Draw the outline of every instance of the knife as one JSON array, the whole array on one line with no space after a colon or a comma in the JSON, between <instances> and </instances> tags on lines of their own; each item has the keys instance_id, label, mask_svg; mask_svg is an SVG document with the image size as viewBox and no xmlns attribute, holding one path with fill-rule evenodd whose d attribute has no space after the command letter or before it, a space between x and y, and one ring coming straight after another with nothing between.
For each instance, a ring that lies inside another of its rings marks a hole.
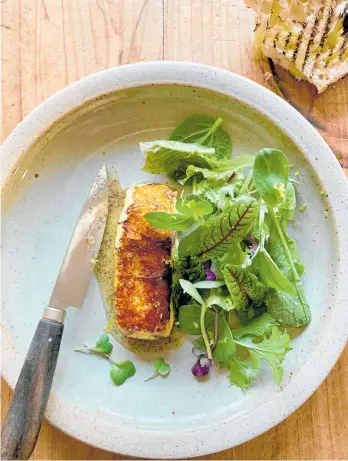
<instances>
[{"instance_id":1,"label":"knife","mask_svg":"<svg viewBox=\"0 0 348 461\"><path fill-rule=\"evenodd\" d=\"M26 357L2 428L1 441L1 459L29 459L35 446L40 431L56 365L63 333L66 308L70 306L81 307L83 303L93 271L103 237L108 210L108 176L105 164L100 170L82 210L81 214L77 223L55 284L49 304L44 310L42 318L39 322Z\"/></svg>"}]
</instances>

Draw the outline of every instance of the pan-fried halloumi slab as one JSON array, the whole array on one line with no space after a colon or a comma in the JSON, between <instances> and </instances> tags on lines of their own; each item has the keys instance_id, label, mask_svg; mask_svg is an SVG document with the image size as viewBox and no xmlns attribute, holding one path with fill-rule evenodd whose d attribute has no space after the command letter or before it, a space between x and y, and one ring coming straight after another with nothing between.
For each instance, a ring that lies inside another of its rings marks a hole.
<instances>
[{"instance_id":1,"label":"pan-fried halloumi slab","mask_svg":"<svg viewBox=\"0 0 348 461\"><path fill-rule=\"evenodd\" d=\"M152 340L169 335L173 325L174 315L170 301L170 288L171 276L170 263L173 232L154 228L144 219L144 214L151 211L174 211L177 192L162 184L142 184L131 187L127 191L125 205L120 217L116 239L115 303L116 320L119 328L125 336L140 339Z\"/></svg>"}]
</instances>

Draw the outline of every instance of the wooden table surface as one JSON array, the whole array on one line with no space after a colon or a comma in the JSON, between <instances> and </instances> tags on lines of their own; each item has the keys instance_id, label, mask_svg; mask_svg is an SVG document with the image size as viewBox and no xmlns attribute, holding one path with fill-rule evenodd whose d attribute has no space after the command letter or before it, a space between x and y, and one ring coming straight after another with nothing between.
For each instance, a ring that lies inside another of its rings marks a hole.
<instances>
[{"instance_id":1,"label":"wooden table surface","mask_svg":"<svg viewBox=\"0 0 348 461\"><path fill-rule=\"evenodd\" d=\"M253 61L252 45L253 29L253 13L239 0L2 0L2 18L0 22L2 37L3 96L2 139L6 138L21 119L45 99L68 84L84 76L109 67L137 61L162 60L184 60L210 64L236 72L269 87L293 104L312 122L325 138L343 166L348 167L348 78L342 80L318 97L311 85L297 82L282 69L270 67L268 61L258 64ZM348 349L346 348L340 359L327 379L307 402L286 420L266 433L243 445L202 459L348 459ZM88 446L71 438L45 422L32 459L123 459L127 458ZM11 390L2 380L2 419L5 415L11 396Z\"/></svg>"}]
</instances>

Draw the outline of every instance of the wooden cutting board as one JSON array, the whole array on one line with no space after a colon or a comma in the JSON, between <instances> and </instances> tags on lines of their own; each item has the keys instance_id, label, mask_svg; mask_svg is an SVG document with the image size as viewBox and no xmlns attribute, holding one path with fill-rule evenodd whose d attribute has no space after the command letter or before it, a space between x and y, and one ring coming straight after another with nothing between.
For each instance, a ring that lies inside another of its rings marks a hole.
<instances>
[{"instance_id":1,"label":"wooden cutting board","mask_svg":"<svg viewBox=\"0 0 348 461\"><path fill-rule=\"evenodd\" d=\"M291 103L309 119L325 138L348 175L348 79L341 80L318 97L312 85L296 81L285 71L271 65L267 60L259 65L253 61L252 42L254 21L252 12L240 0L1 0L2 15L0 23L3 47L2 65L3 77L2 96L3 100L2 139L6 138L21 119L45 99L68 84L84 76L112 66L138 61L159 60L184 60L214 65L243 75L275 91ZM347 348L327 379L309 400L285 421L266 433L243 445L202 459L348 459L348 350ZM45 422L32 459L126 459L128 458L93 448L71 438ZM11 395L10 387L2 380L2 419L5 416Z\"/></svg>"}]
</instances>

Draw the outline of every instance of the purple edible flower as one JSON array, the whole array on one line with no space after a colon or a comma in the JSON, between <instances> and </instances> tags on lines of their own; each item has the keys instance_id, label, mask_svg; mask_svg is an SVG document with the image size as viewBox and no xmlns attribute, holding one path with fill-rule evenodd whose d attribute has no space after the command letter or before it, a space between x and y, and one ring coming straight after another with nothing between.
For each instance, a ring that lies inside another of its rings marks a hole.
<instances>
[{"instance_id":1,"label":"purple edible flower","mask_svg":"<svg viewBox=\"0 0 348 461\"><path fill-rule=\"evenodd\" d=\"M196 377L202 377L208 374L210 369L212 365L212 360L208 359L206 355L203 355L199 357L197 361L193 366L191 370L193 375Z\"/></svg>"},{"instance_id":2,"label":"purple edible flower","mask_svg":"<svg viewBox=\"0 0 348 461\"><path fill-rule=\"evenodd\" d=\"M209 270L207 271L206 272L206 280L209 281L214 281L216 280L216 276L215 273Z\"/></svg>"},{"instance_id":3,"label":"purple edible flower","mask_svg":"<svg viewBox=\"0 0 348 461\"><path fill-rule=\"evenodd\" d=\"M211 263L207 261L208 262L204 262L204 266L206 274L206 280L209 281L214 281L216 280L216 276L214 272L210 270L211 264Z\"/></svg>"}]
</instances>

